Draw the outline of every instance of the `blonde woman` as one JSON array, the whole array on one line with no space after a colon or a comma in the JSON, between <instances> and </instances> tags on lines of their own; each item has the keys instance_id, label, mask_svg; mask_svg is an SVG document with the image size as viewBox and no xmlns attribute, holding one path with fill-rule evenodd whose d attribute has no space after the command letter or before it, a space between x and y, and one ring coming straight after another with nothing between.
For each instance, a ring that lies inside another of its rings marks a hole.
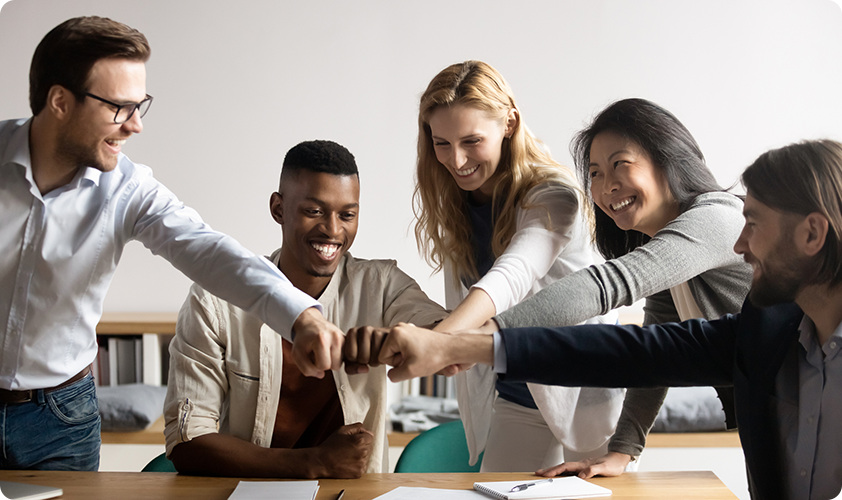
<instances>
[{"instance_id":1,"label":"blonde woman","mask_svg":"<svg viewBox=\"0 0 842 500\"><path fill-rule=\"evenodd\" d=\"M582 213L585 198L572 173L557 163L524 124L510 88L498 71L481 61L468 61L447 67L432 80L420 101L417 176L414 204L417 221L415 230L419 248L436 270L445 270L447 306L453 313L435 328L441 332L474 328L564 276L593 264L587 220ZM473 464L484 449L482 471L531 471L558 463L558 459L572 461L605 451L622 406L622 390L564 388L508 383L498 379L488 368L478 366L457 375L457 395Z\"/></svg>"}]
</instances>

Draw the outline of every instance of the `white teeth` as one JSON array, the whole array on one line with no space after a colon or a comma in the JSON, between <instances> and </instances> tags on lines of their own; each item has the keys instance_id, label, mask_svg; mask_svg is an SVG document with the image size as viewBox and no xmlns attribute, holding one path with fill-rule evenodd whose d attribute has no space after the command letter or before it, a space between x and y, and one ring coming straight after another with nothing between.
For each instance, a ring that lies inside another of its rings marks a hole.
<instances>
[{"instance_id":1,"label":"white teeth","mask_svg":"<svg viewBox=\"0 0 842 500\"><path fill-rule=\"evenodd\" d=\"M612 210L617 211L629 205L633 202L633 198L629 198L625 200L624 200L619 203L611 205Z\"/></svg>"},{"instance_id":2,"label":"white teeth","mask_svg":"<svg viewBox=\"0 0 842 500\"><path fill-rule=\"evenodd\" d=\"M479 165L477 165L473 167L472 168L459 170L454 170L454 171L457 176L464 177L469 175L476 171L479 167Z\"/></svg>"},{"instance_id":3,"label":"white teeth","mask_svg":"<svg viewBox=\"0 0 842 500\"><path fill-rule=\"evenodd\" d=\"M121 145L125 144L126 140L116 140L106 139L106 142L110 144L118 146L123 146Z\"/></svg>"},{"instance_id":4,"label":"white teeth","mask_svg":"<svg viewBox=\"0 0 842 500\"><path fill-rule=\"evenodd\" d=\"M311 243L312 247L325 257L328 258L332 257L337 251L340 245L332 244L327 244Z\"/></svg>"}]
</instances>

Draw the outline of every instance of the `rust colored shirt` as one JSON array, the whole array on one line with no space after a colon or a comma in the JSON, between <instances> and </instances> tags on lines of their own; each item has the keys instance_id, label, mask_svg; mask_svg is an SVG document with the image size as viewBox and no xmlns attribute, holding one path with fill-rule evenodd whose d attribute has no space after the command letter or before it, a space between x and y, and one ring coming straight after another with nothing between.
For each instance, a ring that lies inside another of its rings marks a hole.
<instances>
[{"instance_id":1,"label":"rust colored shirt","mask_svg":"<svg viewBox=\"0 0 842 500\"><path fill-rule=\"evenodd\" d=\"M293 361L292 345L289 341L283 340L283 369L280 396L271 444L272 448L305 448L317 446L344 424L343 412L332 372L328 369L322 379L304 376Z\"/></svg>"}]
</instances>

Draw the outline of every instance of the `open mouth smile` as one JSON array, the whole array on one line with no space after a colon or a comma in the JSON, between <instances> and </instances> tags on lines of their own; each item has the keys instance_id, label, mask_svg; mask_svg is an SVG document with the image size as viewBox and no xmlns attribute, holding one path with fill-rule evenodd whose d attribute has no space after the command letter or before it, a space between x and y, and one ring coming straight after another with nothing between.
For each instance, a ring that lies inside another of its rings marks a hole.
<instances>
[{"instance_id":1,"label":"open mouth smile","mask_svg":"<svg viewBox=\"0 0 842 500\"><path fill-rule=\"evenodd\" d=\"M126 139L119 140L115 139L105 139L105 142L113 151L118 152L121 150L122 146L126 143Z\"/></svg>"},{"instance_id":2,"label":"open mouth smile","mask_svg":"<svg viewBox=\"0 0 842 500\"><path fill-rule=\"evenodd\" d=\"M330 260L335 257L341 245L332 243L328 244L314 242L311 242L310 245L320 256L326 260Z\"/></svg>"},{"instance_id":3,"label":"open mouth smile","mask_svg":"<svg viewBox=\"0 0 842 500\"><path fill-rule=\"evenodd\" d=\"M613 212L617 212L622 210L630 205L635 201L636 197L630 197L615 203L609 205Z\"/></svg>"},{"instance_id":4,"label":"open mouth smile","mask_svg":"<svg viewBox=\"0 0 842 500\"><path fill-rule=\"evenodd\" d=\"M479 167L479 165L470 168L462 169L455 169L454 172L458 177L466 177L470 175L476 171Z\"/></svg>"}]
</instances>

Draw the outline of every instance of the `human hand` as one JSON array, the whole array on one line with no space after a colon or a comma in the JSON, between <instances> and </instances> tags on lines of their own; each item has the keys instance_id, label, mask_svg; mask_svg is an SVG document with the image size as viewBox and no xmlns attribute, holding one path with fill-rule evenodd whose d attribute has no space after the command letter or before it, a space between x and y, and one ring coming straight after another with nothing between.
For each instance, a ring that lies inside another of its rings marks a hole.
<instances>
[{"instance_id":1,"label":"human hand","mask_svg":"<svg viewBox=\"0 0 842 500\"><path fill-rule=\"evenodd\" d=\"M293 325L293 330L295 334L293 344L293 359L296 365L305 376L323 378L325 370L338 370L342 363L342 350L344 339L343 332L323 317L317 308L311 307L300 314Z\"/></svg>"},{"instance_id":2,"label":"human hand","mask_svg":"<svg viewBox=\"0 0 842 500\"><path fill-rule=\"evenodd\" d=\"M363 427L362 423L355 423L341 427L332 434L320 445L314 449L315 453L313 464L316 468L314 477L347 478L359 478L366 470L373 447L373 433Z\"/></svg>"},{"instance_id":3,"label":"human hand","mask_svg":"<svg viewBox=\"0 0 842 500\"><path fill-rule=\"evenodd\" d=\"M577 475L581 478L586 479L590 478L596 475L605 476L619 476L624 472L626 467L630 462L632 457L626 454L614 452L609 452L605 455L597 458L591 458L576 462L565 462L553 467L536 471L537 475L548 477L552 477L568 473L565 475Z\"/></svg>"},{"instance_id":4,"label":"human hand","mask_svg":"<svg viewBox=\"0 0 842 500\"><path fill-rule=\"evenodd\" d=\"M346 373L351 374L360 374L369 372L369 366L379 366L379 354L383 343L389 332L389 328L383 328L364 326L350 329L345 337L343 352Z\"/></svg>"},{"instance_id":5,"label":"human hand","mask_svg":"<svg viewBox=\"0 0 842 500\"><path fill-rule=\"evenodd\" d=\"M389 333L380 351L379 362L395 367L388 372L390 379L395 382L433 374L450 365L480 363L493 364L493 339L487 335L452 335L419 328L410 324L398 323Z\"/></svg>"}]
</instances>

